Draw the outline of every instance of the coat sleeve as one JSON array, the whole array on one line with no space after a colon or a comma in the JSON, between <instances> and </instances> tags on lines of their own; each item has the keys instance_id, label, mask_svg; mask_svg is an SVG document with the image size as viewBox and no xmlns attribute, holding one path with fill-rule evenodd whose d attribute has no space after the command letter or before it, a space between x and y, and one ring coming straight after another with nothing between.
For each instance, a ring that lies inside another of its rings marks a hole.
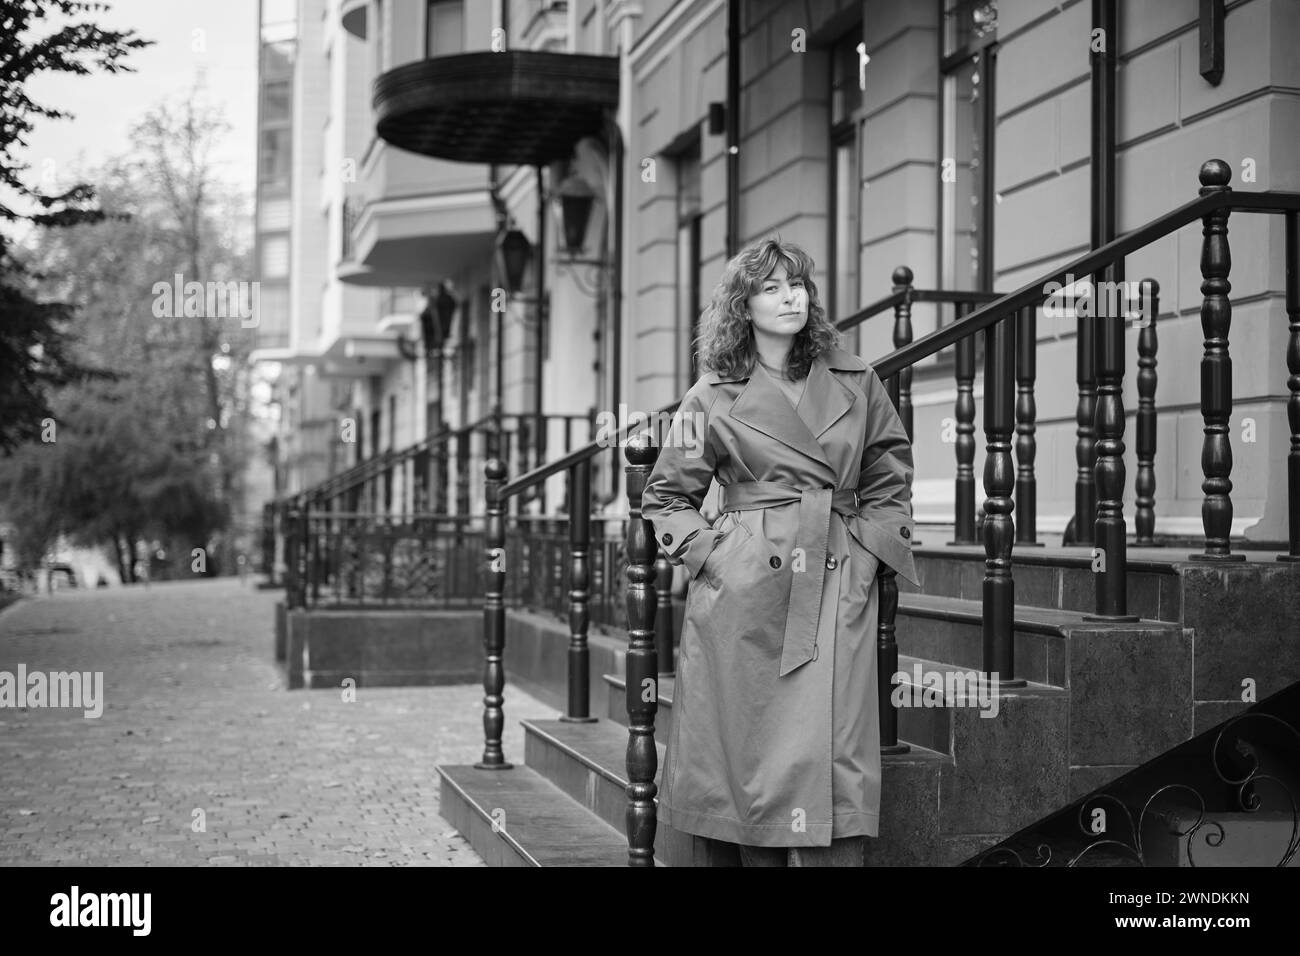
<instances>
[{"instance_id":1,"label":"coat sleeve","mask_svg":"<svg viewBox=\"0 0 1300 956\"><path fill-rule=\"evenodd\" d=\"M685 564L693 580L712 550L721 532L711 528L699 510L716 471L716 456L709 440L708 410L713 398L711 387L702 378L684 396L674 417L668 434L642 495L642 516L652 522L657 540L673 565Z\"/></svg>"},{"instance_id":2,"label":"coat sleeve","mask_svg":"<svg viewBox=\"0 0 1300 956\"><path fill-rule=\"evenodd\" d=\"M864 384L868 410L868 423L858 487L860 499L859 526L864 546L905 579L919 586L911 545L913 526L911 497L914 472L913 452L901 420L883 384L874 369L868 368Z\"/></svg>"}]
</instances>

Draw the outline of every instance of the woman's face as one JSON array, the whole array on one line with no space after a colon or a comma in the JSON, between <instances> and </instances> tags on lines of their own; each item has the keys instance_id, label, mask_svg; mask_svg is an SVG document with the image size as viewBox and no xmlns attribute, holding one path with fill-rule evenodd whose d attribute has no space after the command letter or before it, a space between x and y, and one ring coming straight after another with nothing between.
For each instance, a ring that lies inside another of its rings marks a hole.
<instances>
[{"instance_id":1,"label":"woman's face","mask_svg":"<svg viewBox=\"0 0 1300 956\"><path fill-rule=\"evenodd\" d=\"M779 336L791 336L803 329L808 317L808 296L804 282L801 278L788 279L785 264L778 263L772 273L765 279L757 292L746 300L746 305L753 322L756 331Z\"/></svg>"}]
</instances>

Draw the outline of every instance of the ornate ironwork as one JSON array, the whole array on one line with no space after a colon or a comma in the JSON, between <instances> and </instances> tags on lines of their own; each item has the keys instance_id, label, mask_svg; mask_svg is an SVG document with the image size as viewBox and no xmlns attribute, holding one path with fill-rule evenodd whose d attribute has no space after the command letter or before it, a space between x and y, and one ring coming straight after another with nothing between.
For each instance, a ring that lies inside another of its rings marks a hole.
<instances>
[{"instance_id":1,"label":"ornate ironwork","mask_svg":"<svg viewBox=\"0 0 1300 956\"><path fill-rule=\"evenodd\" d=\"M1207 810L1207 801L1198 788L1180 781L1159 786L1143 803L1135 822L1128 800L1109 790L1093 794L1079 801L1075 818L1079 833L1069 842L1077 844L1080 835L1088 842L1065 860L1066 867L1076 867L1092 854L1106 861L1096 865L1154 866L1142 836L1150 823L1163 823L1166 834L1185 849L1188 867L1199 866L1196 850L1198 835L1209 849L1225 846L1230 838L1230 828L1213 816L1217 813L1256 813L1264 808L1258 789L1260 783L1275 783L1286 795L1291 817L1291 833L1277 860L1266 861L1281 868L1289 865L1300 849L1300 813L1294 792L1280 776L1262 771L1258 745L1251 743L1237 731L1248 720L1262 720L1285 731L1288 740L1296 746L1296 756L1300 759L1300 732L1275 714L1253 711L1230 719L1219 729L1209 753L1210 765L1219 781L1230 790L1234 806ZM999 845L973 858L971 866L1048 866L1057 855L1051 842L1034 842L1035 861L1029 862L1015 846ZM1117 808L1127 826L1128 840L1100 835L1092 824L1103 803ZM1195 799L1196 807L1178 806L1182 810L1195 809L1195 820L1183 828L1185 814L1152 808L1163 795L1177 792L1189 794ZM1229 754L1235 754L1231 761L1245 766L1237 774L1223 768Z\"/></svg>"},{"instance_id":2,"label":"ornate ironwork","mask_svg":"<svg viewBox=\"0 0 1300 956\"><path fill-rule=\"evenodd\" d=\"M307 579L306 606L317 608L374 608L461 607L477 605L485 593L482 573L466 573L466 568L482 569L470 556L481 548L482 530L473 526L479 519L473 517L425 514L392 516L312 510L305 522L311 557L306 566Z\"/></svg>"}]
</instances>

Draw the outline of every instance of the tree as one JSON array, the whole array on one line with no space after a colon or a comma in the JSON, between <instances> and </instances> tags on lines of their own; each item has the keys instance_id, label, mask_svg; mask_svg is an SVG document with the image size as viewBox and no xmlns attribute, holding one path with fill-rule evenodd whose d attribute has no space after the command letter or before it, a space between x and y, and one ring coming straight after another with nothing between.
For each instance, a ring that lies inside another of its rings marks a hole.
<instances>
[{"instance_id":1,"label":"tree","mask_svg":"<svg viewBox=\"0 0 1300 956\"><path fill-rule=\"evenodd\" d=\"M182 273L187 282L226 281L250 274L248 258L233 253L230 236L223 234L223 222L237 217L216 215L219 202L233 208L232 196L223 192L210 160L213 149L231 129L219 110L206 105L197 85L182 103L156 105L133 130L132 139L140 147L139 168L145 181L155 184L161 210L154 220L165 230L176 256L174 272ZM203 358L202 376L208 405L209 450L220 457L220 497L226 505L232 501L238 476L244 471L248 453L242 442L244 420L240 415L235 431L228 428L232 414L240 412L247 385L242 376L253 337L228 318L202 314L189 320L197 354ZM223 382L219 369L228 372Z\"/></svg>"},{"instance_id":2,"label":"tree","mask_svg":"<svg viewBox=\"0 0 1300 956\"><path fill-rule=\"evenodd\" d=\"M31 36L34 27L55 12L69 19L110 8L105 4L58 0L0 0L0 180L0 184L32 208L26 211L0 199L0 226L24 222L40 227L60 227L100 221L106 216L96 203L93 189L83 182L52 196L25 184L21 176L28 164L17 162L15 150L26 146L35 118L64 119L72 114L33 101L26 93L27 83L39 72L62 72L88 76L95 70L111 73L131 70L123 61L131 51L152 44L129 31L109 31L86 21L69 22L45 36ZM11 250L9 239L0 228L0 313L6 317L0 328L0 452L10 454L20 443L38 439L46 419L54 418L49 403L49 389L103 372L76 362L69 351L71 312L65 303L40 301L34 293L33 282L38 279Z\"/></svg>"},{"instance_id":3,"label":"tree","mask_svg":"<svg viewBox=\"0 0 1300 956\"><path fill-rule=\"evenodd\" d=\"M82 381L52 390L51 402L58 424L55 442L21 446L9 462L0 461L0 499L16 503L9 519L34 541L64 533L82 545L111 545L124 580L132 580L137 541L158 540L172 556L172 571L188 575L191 549L207 548L210 571L222 566L211 546L229 522L229 500L221 493L234 459L241 462L242 412L236 397L243 384L236 372L244 362L224 361L237 351L228 340L208 345L194 317L158 315L153 308L153 284L185 268L184 249L177 241L165 191L140 161L119 158L91 176L108 217L103 220L42 233L27 250L34 269L47 277L39 291L68 303L84 320L75 350L78 359L116 372L112 380ZM220 234L206 246L205 268L217 273L241 270L245 253ZM209 372L221 365L215 379L225 430L210 417ZM218 431L230 434L229 442L213 440Z\"/></svg>"}]
</instances>

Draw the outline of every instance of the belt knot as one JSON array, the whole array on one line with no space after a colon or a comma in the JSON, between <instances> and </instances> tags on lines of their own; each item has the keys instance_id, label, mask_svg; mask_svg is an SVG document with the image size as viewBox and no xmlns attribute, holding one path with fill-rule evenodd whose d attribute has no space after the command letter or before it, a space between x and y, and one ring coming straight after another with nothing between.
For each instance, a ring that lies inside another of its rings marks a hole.
<instances>
[{"instance_id":1,"label":"belt knot","mask_svg":"<svg viewBox=\"0 0 1300 956\"><path fill-rule=\"evenodd\" d=\"M779 676L784 676L806 663L817 659L817 636L826 571L825 560L831 511L848 516L858 516L860 499L856 488L836 489L830 486L803 489L775 481L744 481L721 486L719 508L721 512L762 509L797 502L799 506L795 545L804 555L803 570L794 571L790 592Z\"/></svg>"}]
</instances>

